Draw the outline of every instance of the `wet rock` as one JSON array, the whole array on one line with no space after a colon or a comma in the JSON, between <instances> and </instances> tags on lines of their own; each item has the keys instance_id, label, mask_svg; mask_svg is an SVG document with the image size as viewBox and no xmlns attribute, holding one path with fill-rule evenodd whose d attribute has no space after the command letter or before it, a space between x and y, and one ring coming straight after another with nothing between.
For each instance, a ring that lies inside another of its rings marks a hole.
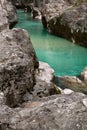
<instances>
[{"instance_id":1,"label":"wet rock","mask_svg":"<svg viewBox=\"0 0 87 130\"><path fill-rule=\"evenodd\" d=\"M0 106L0 126L1 130L5 129L6 130L28 130L49 130L47 129L54 130L71 130L69 129L75 130L79 130L83 129L86 130L87 128L87 107L86 103L87 98L84 94L78 93L73 93L69 95L59 95L52 98L53 97L45 98L45 101L39 102L34 102L26 104L28 106L23 106L26 108L18 108L14 109L10 108L5 105Z\"/></svg>"},{"instance_id":2,"label":"wet rock","mask_svg":"<svg viewBox=\"0 0 87 130\"><path fill-rule=\"evenodd\" d=\"M36 19L41 20L41 13L39 9L35 7L33 7L31 13L33 18Z\"/></svg>"},{"instance_id":3,"label":"wet rock","mask_svg":"<svg viewBox=\"0 0 87 130\"><path fill-rule=\"evenodd\" d=\"M59 83L60 81L60 85L64 88L68 88L74 91L79 91L83 93L87 94L87 66L81 73L79 76L61 76L56 79Z\"/></svg>"},{"instance_id":4,"label":"wet rock","mask_svg":"<svg viewBox=\"0 0 87 130\"><path fill-rule=\"evenodd\" d=\"M12 29L14 30L9 30L1 32L0 35L0 90L5 94L6 98L6 100L7 104L11 106L15 106L23 102L23 95L28 91L29 93L31 89L32 90L35 83L35 79L34 72L36 68L37 66L38 68L37 62L38 64L37 60L33 47L28 36L28 35L27 31L20 29Z\"/></svg>"},{"instance_id":5,"label":"wet rock","mask_svg":"<svg viewBox=\"0 0 87 130\"><path fill-rule=\"evenodd\" d=\"M63 76L59 77L59 80L62 86L66 88L68 88L74 91L79 91L84 93L87 94L87 84L86 86L85 82L81 81L78 77L74 76Z\"/></svg>"}]
</instances>

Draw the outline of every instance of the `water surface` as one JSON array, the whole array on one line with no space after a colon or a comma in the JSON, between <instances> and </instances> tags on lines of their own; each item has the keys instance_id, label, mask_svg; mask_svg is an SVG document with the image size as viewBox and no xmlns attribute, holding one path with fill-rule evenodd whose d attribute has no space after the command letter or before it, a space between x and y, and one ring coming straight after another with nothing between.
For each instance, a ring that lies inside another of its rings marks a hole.
<instances>
[{"instance_id":1,"label":"water surface","mask_svg":"<svg viewBox=\"0 0 87 130\"><path fill-rule=\"evenodd\" d=\"M29 32L31 39L32 42L38 58L40 60L46 62L55 70L55 74L56 76L69 75L79 75L83 69L87 66L87 49L80 46L78 46L62 38L60 38L56 36L49 34L43 27L41 23L42 22L32 20L30 16L30 14L25 14L22 10L18 10L19 23L17 23L16 27L19 27L25 29Z\"/></svg>"}]
</instances>

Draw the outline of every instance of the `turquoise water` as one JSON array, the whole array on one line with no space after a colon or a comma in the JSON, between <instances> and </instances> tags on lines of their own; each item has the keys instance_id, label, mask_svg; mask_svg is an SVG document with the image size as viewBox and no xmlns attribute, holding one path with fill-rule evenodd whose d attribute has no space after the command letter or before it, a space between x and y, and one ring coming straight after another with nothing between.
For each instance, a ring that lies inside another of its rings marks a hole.
<instances>
[{"instance_id":1,"label":"turquoise water","mask_svg":"<svg viewBox=\"0 0 87 130\"><path fill-rule=\"evenodd\" d=\"M50 66L55 70L55 74L56 76L69 75L79 75L84 68L86 65L87 67L87 49L80 46L78 46L62 38L60 38L56 36L54 36L48 33L47 32L43 27L41 23L42 22L37 21L33 21L30 16L29 14L25 14L22 10L18 10L19 23L16 23L18 24L14 27L19 27L25 29L29 32L31 39L32 42L36 52L38 59L45 62L49 63Z\"/></svg>"}]
</instances>

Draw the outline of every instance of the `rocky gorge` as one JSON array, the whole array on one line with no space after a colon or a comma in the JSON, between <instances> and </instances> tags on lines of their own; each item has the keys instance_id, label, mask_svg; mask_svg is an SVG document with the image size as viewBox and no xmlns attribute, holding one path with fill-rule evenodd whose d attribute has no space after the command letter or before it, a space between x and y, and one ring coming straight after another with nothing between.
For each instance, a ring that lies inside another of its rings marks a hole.
<instances>
[{"instance_id":1,"label":"rocky gorge","mask_svg":"<svg viewBox=\"0 0 87 130\"><path fill-rule=\"evenodd\" d=\"M56 1L49 0L49 3L44 5L42 9L42 21L45 28L47 28L47 30L51 33L56 35L59 36L63 37L73 42L83 46L87 47L87 1L85 0L73 0L75 1L69 0L71 1L67 0L62 1L64 0L59 1L61 0L54 0Z\"/></svg>"},{"instance_id":2,"label":"rocky gorge","mask_svg":"<svg viewBox=\"0 0 87 130\"><path fill-rule=\"evenodd\" d=\"M0 14L1 18L0 27L0 130L71 130L69 129L76 130L82 130L82 129L86 130L87 128L87 96L84 94L68 90L68 89L63 91L54 84L54 71L47 63L39 62L31 42L30 37L26 30L22 29L9 29L10 25L9 24L13 24L14 22L14 15L15 15L12 10L9 10L9 12L12 12L11 19L11 23L10 23L9 18L9 14L7 10L5 9L4 4L3 0L1 0L1 1L0 5L4 5L0 7ZM85 84L87 84L87 69L84 70L78 78ZM13 6L10 0L10 5L7 6L9 6L14 7ZM75 84L71 83L75 86L78 86ZM7 1L8 4L9 4L8 0ZM8 8L11 9L13 8ZM64 83L67 86L66 84Z\"/></svg>"}]
</instances>

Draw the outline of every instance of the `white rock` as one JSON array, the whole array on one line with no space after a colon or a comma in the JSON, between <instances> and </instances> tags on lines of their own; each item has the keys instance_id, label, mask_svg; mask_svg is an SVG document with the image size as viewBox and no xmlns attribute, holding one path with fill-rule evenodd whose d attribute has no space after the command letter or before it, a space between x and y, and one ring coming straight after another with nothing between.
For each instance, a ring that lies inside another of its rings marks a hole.
<instances>
[{"instance_id":1,"label":"white rock","mask_svg":"<svg viewBox=\"0 0 87 130\"><path fill-rule=\"evenodd\" d=\"M82 99L84 100L82 101L85 106L87 107L87 98L84 98L86 99Z\"/></svg>"},{"instance_id":2,"label":"white rock","mask_svg":"<svg viewBox=\"0 0 87 130\"><path fill-rule=\"evenodd\" d=\"M1 105L5 104L6 100L4 96L4 93L2 92L0 92L0 105Z\"/></svg>"},{"instance_id":3,"label":"white rock","mask_svg":"<svg viewBox=\"0 0 87 130\"><path fill-rule=\"evenodd\" d=\"M73 91L70 89L64 89L63 92L65 94L70 94L74 92L75 91Z\"/></svg>"},{"instance_id":4,"label":"white rock","mask_svg":"<svg viewBox=\"0 0 87 130\"><path fill-rule=\"evenodd\" d=\"M52 80L54 76L54 71L47 63L43 62L40 61L39 64L39 71L36 72L36 79L39 80L46 81L44 82L50 83Z\"/></svg>"}]
</instances>

